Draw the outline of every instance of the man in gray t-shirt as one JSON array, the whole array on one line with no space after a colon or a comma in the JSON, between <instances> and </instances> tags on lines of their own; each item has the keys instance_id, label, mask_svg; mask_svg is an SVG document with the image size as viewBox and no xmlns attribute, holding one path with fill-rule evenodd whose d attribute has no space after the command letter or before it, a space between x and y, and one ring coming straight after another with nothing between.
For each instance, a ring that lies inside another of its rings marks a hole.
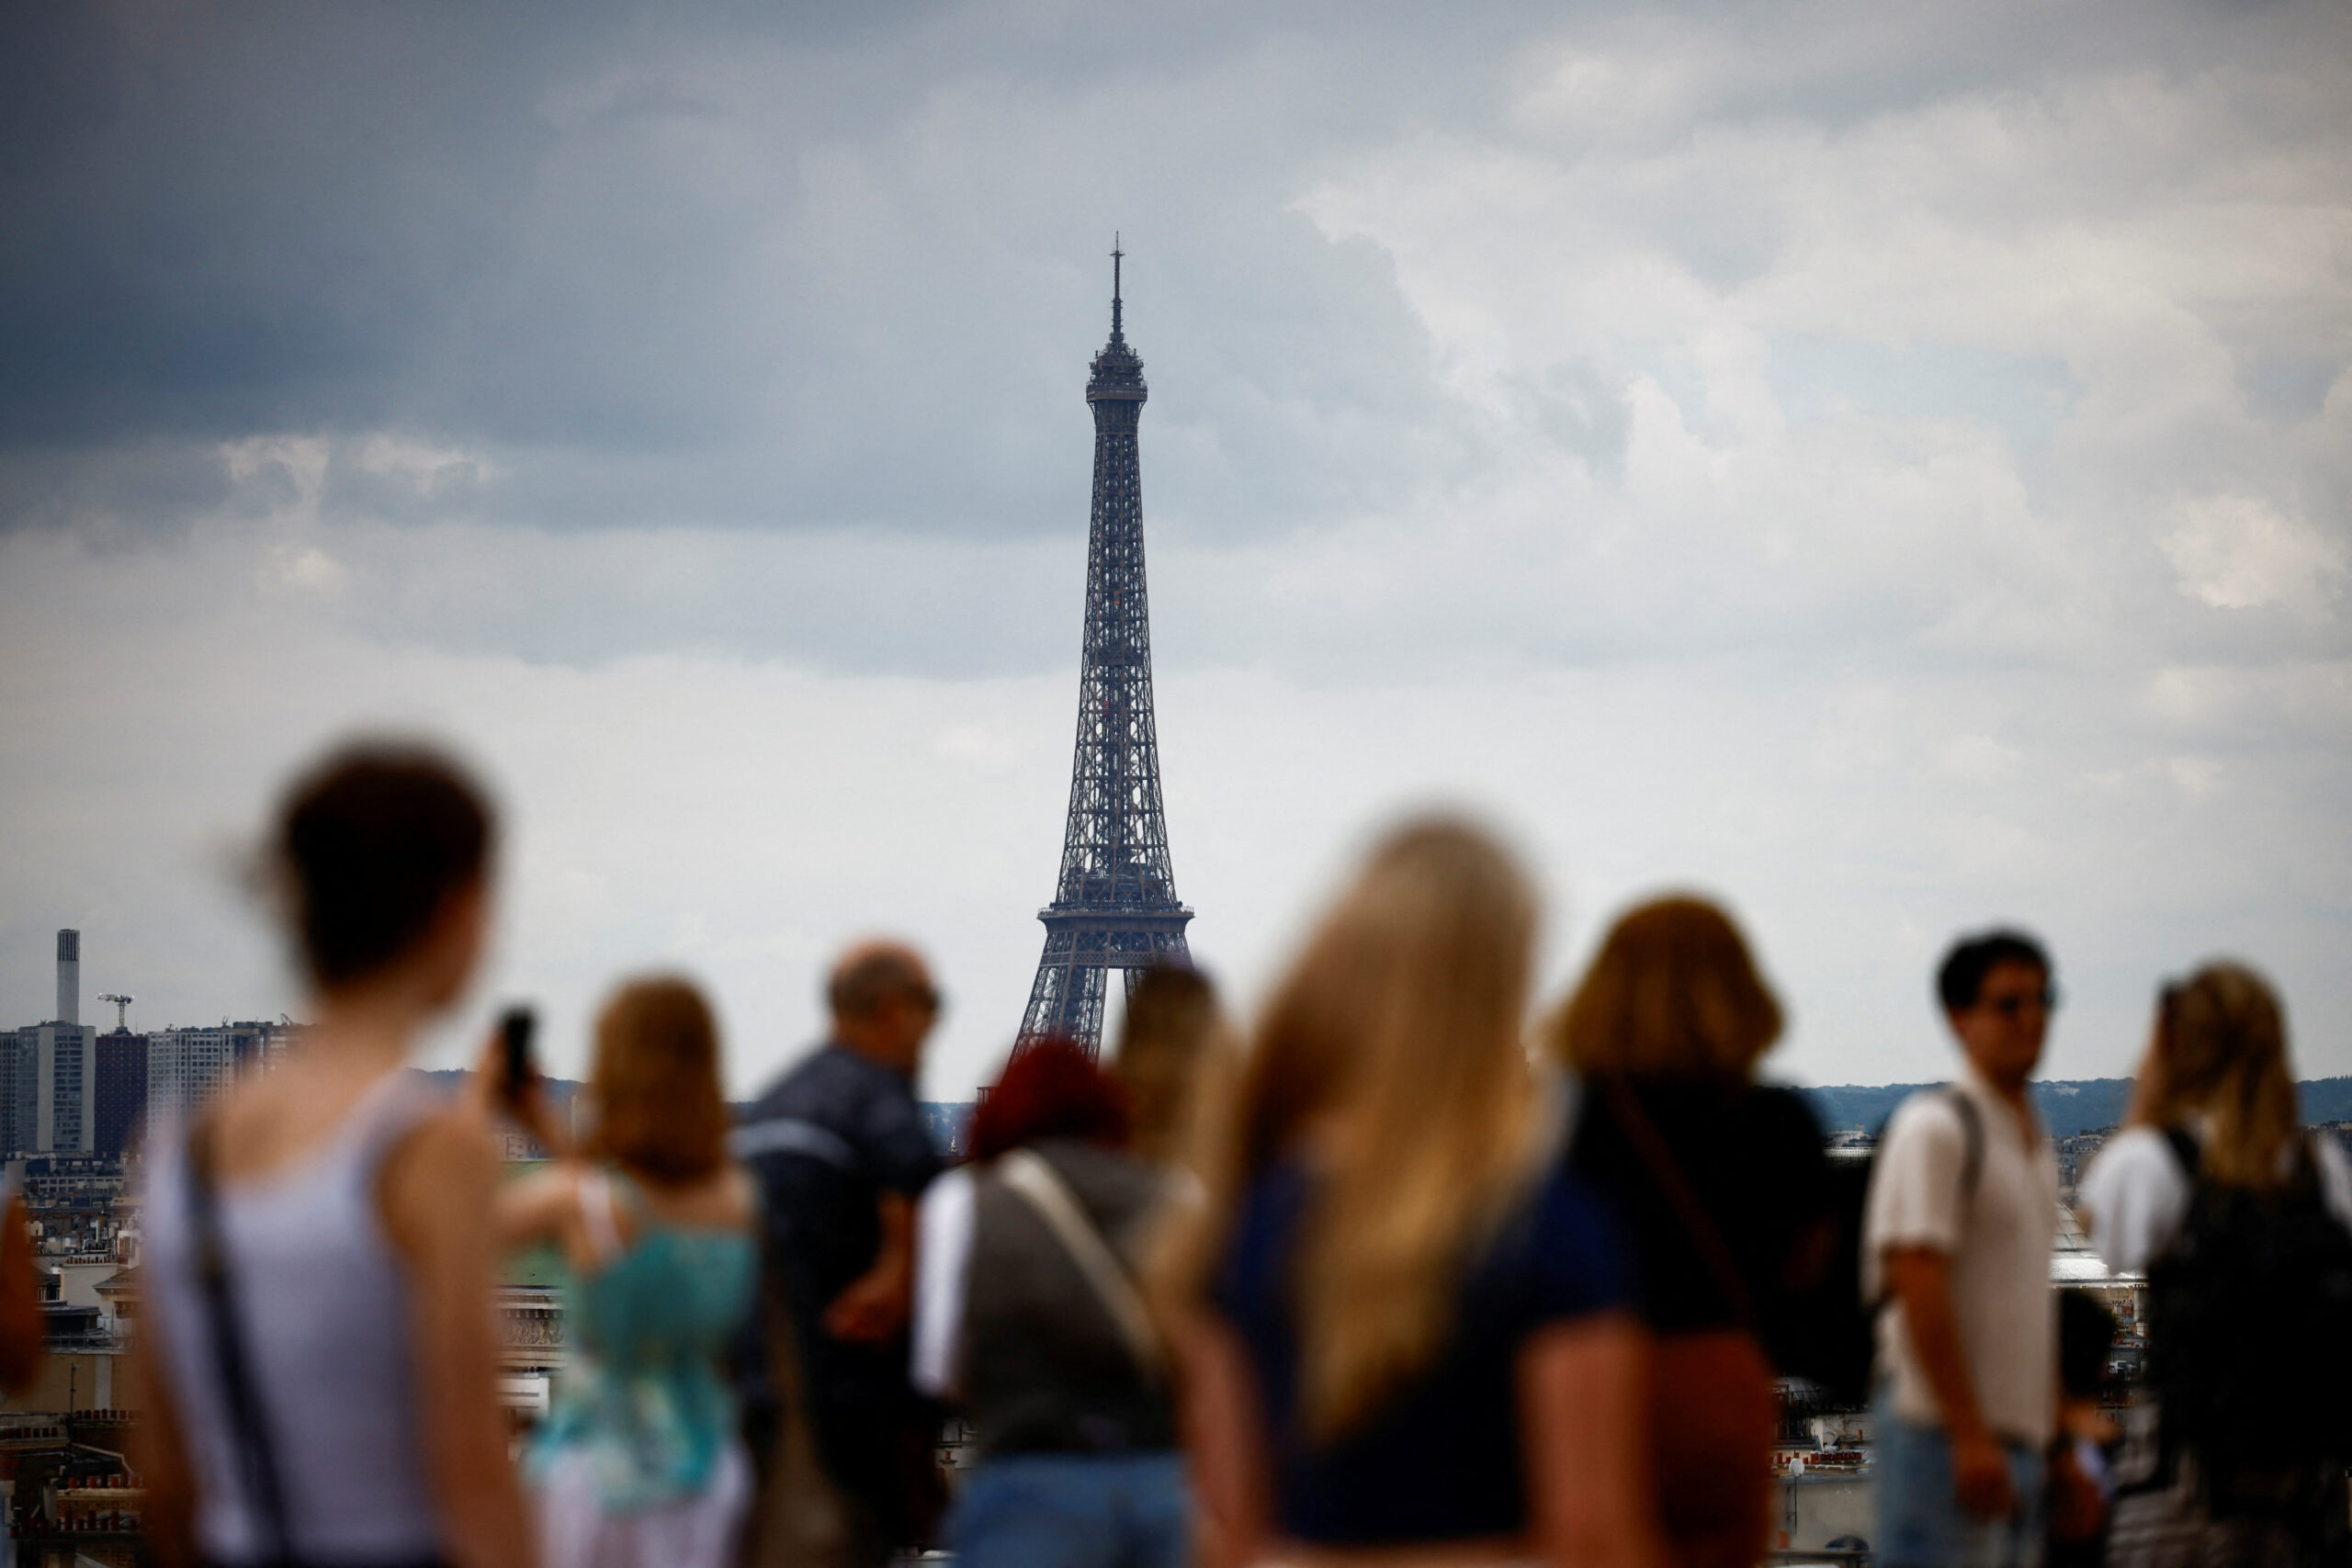
<instances>
[{"instance_id":1,"label":"man in gray t-shirt","mask_svg":"<svg viewBox=\"0 0 2352 1568\"><path fill-rule=\"evenodd\" d=\"M1939 972L1939 1000L1965 1059L1951 1086L1911 1096L1891 1120L1874 1162L1863 1227L1864 1293L1888 1303L1879 1321L1879 1402L1875 1427L1878 1561L1889 1568L2027 1568L2039 1562L2044 1464L2057 1416L2056 1310L2049 1278L2059 1194L2054 1155L2026 1093L2040 1061L2054 997L2049 958L2030 936L1999 931L1957 943Z\"/></svg>"}]
</instances>

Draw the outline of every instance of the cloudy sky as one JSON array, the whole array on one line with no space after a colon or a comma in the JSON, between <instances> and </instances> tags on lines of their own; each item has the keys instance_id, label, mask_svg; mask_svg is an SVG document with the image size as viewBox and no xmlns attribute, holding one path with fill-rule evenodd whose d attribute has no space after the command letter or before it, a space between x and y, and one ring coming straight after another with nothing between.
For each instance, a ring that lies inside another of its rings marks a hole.
<instances>
[{"instance_id":1,"label":"cloudy sky","mask_svg":"<svg viewBox=\"0 0 2352 1568\"><path fill-rule=\"evenodd\" d=\"M513 825L500 952L483 995L540 998L561 1069L601 989L631 969L681 965L717 990L745 1090L810 1039L824 957L856 932L902 931L933 950L952 999L928 1088L959 1096L994 1068L1033 975L1066 805L1091 446L1084 367L1107 331L1108 248L1125 235L1130 332L1151 378L1142 448L1170 831L1199 957L1247 1001L1369 831L1416 802L1466 805L1510 834L1548 891L1546 987L1561 987L1611 912L1645 889L1711 888L1741 913L1793 1016L1777 1069L1818 1083L1943 1077L1926 974L1955 929L2016 919L2053 942L2069 996L2047 1067L2061 1077L2127 1071L2157 980L2214 952L2252 957L2286 989L2306 1075L2352 1071L2352 9L2328 3L1282 4L1105 6L1047 0L474 8L108 1L0 17L0 1022L47 1012L51 931L84 930L85 992L130 991L142 1026L301 1009L240 867L287 773L337 735L387 727L447 738L495 782Z\"/></svg>"}]
</instances>

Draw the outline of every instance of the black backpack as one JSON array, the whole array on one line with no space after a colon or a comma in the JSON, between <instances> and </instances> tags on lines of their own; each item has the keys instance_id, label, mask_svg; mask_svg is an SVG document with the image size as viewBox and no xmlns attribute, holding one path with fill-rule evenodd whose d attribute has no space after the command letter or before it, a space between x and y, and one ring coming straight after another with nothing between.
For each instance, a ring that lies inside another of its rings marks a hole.
<instances>
[{"instance_id":1,"label":"black backpack","mask_svg":"<svg viewBox=\"0 0 2352 1568\"><path fill-rule=\"evenodd\" d=\"M1865 1301L1862 1287L1862 1232L1868 1194L1877 1158L1831 1161L1828 1169L1827 1215L1831 1227L1827 1265L1814 1283L1774 1301L1765 1313L1764 1337L1767 1350L1779 1371L1816 1383L1830 1408L1860 1408L1869 1402L1876 1342L1876 1322L1885 1296ZM1933 1091L1947 1096L1960 1117L1965 1140L1962 1182L1962 1206L1972 1203L1982 1171L1984 1134L1976 1106L1965 1094L1948 1087Z\"/></svg>"},{"instance_id":2,"label":"black backpack","mask_svg":"<svg viewBox=\"0 0 2352 1568\"><path fill-rule=\"evenodd\" d=\"M2352 1461L2352 1233L2328 1213L2309 1145L2298 1144L2295 1176L2283 1190L2267 1193L2220 1185L2204 1175L2196 1139L2179 1129L2166 1130L2167 1142L2193 1186L2181 1234L2148 1272L2148 1380L2159 1401L2161 1443L2167 1457L2194 1450L2209 1506L2217 1513L2278 1510Z\"/></svg>"}]
</instances>

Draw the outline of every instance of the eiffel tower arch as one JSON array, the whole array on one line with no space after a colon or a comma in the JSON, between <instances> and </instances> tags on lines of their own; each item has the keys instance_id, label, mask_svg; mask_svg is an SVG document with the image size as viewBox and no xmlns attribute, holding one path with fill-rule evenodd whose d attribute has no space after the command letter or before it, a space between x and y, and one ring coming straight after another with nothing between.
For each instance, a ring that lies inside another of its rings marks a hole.
<instances>
[{"instance_id":1,"label":"eiffel tower arch","mask_svg":"<svg viewBox=\"0 0 2352 1568\"><path fill-rule=\"evenodd\" d=\"M1124 338L1120 251L1115 249L1111 338L1093 361L1086 394L1096 426L1079 709L1067 829L1054 900L1038 914L1046 930L1044 951L1014 1050L1052 1036L1069 1039L1099 1055L1107 975L1124 970L1128 986L1153 965L1191 963L1185 930L1193 915L1175 892L1162 803L1154 709L1137 436L1140 412L1148 395L1141 361Z\"/></svg>"}]
</instances>

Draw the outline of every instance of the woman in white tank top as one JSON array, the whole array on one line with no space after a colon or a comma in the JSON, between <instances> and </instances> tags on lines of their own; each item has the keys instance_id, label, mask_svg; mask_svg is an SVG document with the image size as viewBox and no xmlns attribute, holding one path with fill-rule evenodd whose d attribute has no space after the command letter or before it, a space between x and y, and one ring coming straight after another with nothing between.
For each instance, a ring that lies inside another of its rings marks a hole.
<instances>
[{"instance_id":1,"label":"woman in white tank top","mask_svg":"<svg viewBox=\"0 0 2352 1568\"><path fill-rule=\"evenodd\" d=\"M133 1353L146 1395L141 1464L149 1481L148 1527L166 1560L258 1568L514 1567L532 1562L534 1551L495 1394L498 1348L493 1311L495 1153L481 1117L439 1096L406 1069L419 1031L460 998L476 971L486 923L491 823L478 794L447 762L423 751L368 746L337 755L297 785L280 817L274 851L301 959L314 987L314 1026L287 1062L190 1119L159 1122L147 1155L145 1314Z\"/></svg>"}]
</instances>

